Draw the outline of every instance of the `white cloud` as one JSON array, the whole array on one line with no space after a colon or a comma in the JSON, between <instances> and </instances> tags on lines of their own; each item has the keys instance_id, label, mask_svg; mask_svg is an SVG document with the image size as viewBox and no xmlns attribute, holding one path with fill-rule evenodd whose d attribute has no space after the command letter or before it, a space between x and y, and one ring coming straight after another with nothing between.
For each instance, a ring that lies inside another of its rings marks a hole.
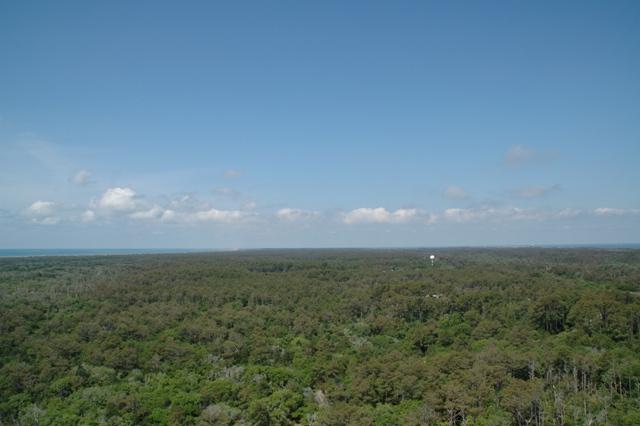
<instances>
[{"instance_id":1,"label":"white cloud","mask_svg":"<svg viewBox=\"0 0 640 426\"><path fill-rule=\"evenodd\" d=\"M319 212L306 210L295 208L283 208L278 210L276 214L277 218L283 221L290 222L294 222L312 219L319 217Z\"/></svg>"},{"instance_id":2,"label":"white cloud","mask_svg":"<svg viewBox=\"0 0 640 426\"><path fill-rule=\"evenodd\" d=\"M618 216L631 215L640 214L640 209L631 209L615 208L604 207L600 208L595 208L594 213L598 216Z\"/></svg>"},{"instance_id":3,"label":"white cloud","mask_svg":"<svg viewBox=\"0 0 640 426\"><path fill-rule=\"evenodd\" d=\"M469 195L462 187L454 185L451 185L445 190L444 195L446 198L453 199L465 199L469 197Z\"/></svg>"},{"instance_id":4,"label":"white cloud","mask_svg":"<svg viewBox=\"0 0 640 426\"><path fill-rule=\"evenodd\" d=\"M342 221L347 224L368 223L405 223L415 218L418 214L418 209L399 209L393 212L390 212L384 208L380 207L378 208L358 208L343 214Z\"/></svg>"},{"instance_id":5,"label":"white cloud","mask_svg":"<svg viewBox=\"0 0 640 426\"><path fill-rule=\"evenodd\" d=\"M124 188L118 187L107 189L97 203L98 206L104 209L122 211L126 211L135 209L136 205L135 195L136 196L135 191L127 187Z\"/></svg>"},{"instance_id":6,"label":"white cloud","mask_svg":"<svg viewBox=\"0 0 640 426\"><path fill-rule=\"evenodd\" d=\"M256 208L257 206L256 202L255 202L251 200L244 203L243 208L248 210L252 210Z\"/></svg>"},{"instance_id":7,"label":"white cloud","mask_svg":"<svg viewBox=\"0 0 640 426\"><path fill-rule=\"evenodd\" d=\"M443 213L443 218L446 220L459 223L464 223L473 221L478 219L483 216L481 212L470 209L454 208L448 208Z\"/></svg>"},{"instance_id":8,"label":"white cloud","mask_svg":"<svg viewBox=\"0 0 640 426\"><path fill-rule=\"evenodd\" d=\"M160 220L164 222L172 222L177 220L178 218L178 214L175 210L168 209L164 211L160 217Z\"/></svg>"},{"instance_id":9,"label":"white cloud","mask_svg":"<svg viewBox=\"0 0 640 426\"><path fill-rule=\"evenodd\" d=\"M90 171L89 171L85 169L80 169L73 175L72 179L73 183L77 184L78 185L86 185L91 182L90 181L91 175Z\"/></svg>"},{"instance_id":10,"label":"white cloud","mask_svg":"<svg viewBox=\"0 0 640 426\"><path fill-rule=\"evenodd\" d=\"M41 225L54 225L60 222L60 218L56 217L47 217L40 219L35 219L37 218L32 219L32 222Z\"/></svg>"},{"instance_id":11,"label":"white cloud","mask_svg":"<svg viewBox=\"0 0 640 426\"><path fill-rule=\"evenodd\" d=\"M426 223L430 225L434 224L439 220L438 215L431 213L430 213L426 215L425 220L426 218Z\"/></svg>"},{"instance_id":12,"label":"white cloud","mask_svg":"<svg viewBox=\"0 0 640 426\"><path fill-rule=\"evenodd\" d=\"M218 222L227 223L238 222L244 220L248 215L247 213L242 211L236 210L219 210L214 208L210 208L212 209L197 212L192 214L188 216L189 218L197 221L206 222Z\"/></svg>"},{"instance_id":13,"label":"white cloud","mask_svg":"<svg viewBox=\"0 0 640 426\"><path fill-rule=\"evenodd\" d=\"M162 222L191 223L215 222L220 223L234 223L241 222L248 218L250 214L246 212L237 210L222 210L211 208L210 209L193 212L181 212L169 209L163 211L159 217Z\"/></svg>"},{"instance_id":14,"label":"white cloud","mask_svg":"<svg viewBox=\"0 0 640 426\"><path fill-rule=\"evenodd\" d=\"M548 217L554 217L545 213L537 210L528 209L524 209L516 207L512 207L507 209L497 210L497 216L502 217L513 220L542 220Z\"/></svg>"},{"instance_id":15,"label":"white cloud","mask_svg":"<svg viewBox=\"0 0 640 426\"><path fill-rule=\"evenodd\" d=\"M53 215L55 212L57 206L54 202L38 200L29 206L26 210L25 215L31 218L31 223L42 225L54 225L58 223L62 220L61 218Z\"/></svg>"},{"instance_id":16,"label":"white cloud","mask_svg":"<svg viewBox=\"0 0 640 426\"><path fill-rule=\"evenodd\" d=\"M85 223L93 222L95 220L96 216L94 211L89 209L85 211L84 211L81 216L81 221Z\"/></svg>"},{"instance_id":17,"label":"white cloud","mask_svg":"<svg viewBox=\"0 0 640 426\"><path fill-rule=\"evenodd\" d=\"M53 216L51 216L54 211L55 202L37 200L27 209L26 214L31 217L31 222L36 224L43 225L52 225L56 224L60 222L60 218Z\"/></svg>"},{"instance_id":18,"label":"white cloud","mask_svg":"<svg viewBox=\"0 0 640 426\"><path fill-rule=\"evenodd\" d=\"M38 200L31 205L27 210L30 215L39 216L45 216L51 214L55 205L54 202Z\"/></svg>"},{"instance_id":19,"label":"white cloud","mask_svg":"<svg viewBox=\"0 0 640 426\"><path fill-rule=\"evenodd\" d=\"M199 200L195 195L190 193L179 195L171 199L169 203L169 208L174 209L188 208L195 209L205 206L205 203Z\"/></svg>"},{"instance_id":20,"label":"white cloud","mask_svg":"<svg viewBox=\"0 0 640 426\"><path fill-rule=\"evenodd\" d=\"M144 220L155 219L162 216L164 212L164 210L155 204L154 206L147 210L137 211L128 215L133 219L139 219Z\"/></svg>"},{"instance_id":21,"label":"white cloud","mask_svg":"<svg viewBox=\"0 0 640 426\"><path fill-rule=\"evenodd\" d=\"M507 207L505 208L474 208L470 209L454 208L446 209L441 216L447 221L457 223L466 223L486 221L532 221L573 219L583 214L583 210L568 208L555 211L550 210L525 209L517 207Z\"/></svg>"},{"instance_id":22,"label":"white cloud","mask_svg":"<svg viewBox=\"0 0 640 426\"><path fill-rule=\"evenodd\" d=\"M574 218L582 214L582 210L570 208L565 208L553 214L553 217L559 219L569 219Z\"/></svg>"},{"instance_id":23,"label":"white cloud","mask_svg":"<svg viewBox=\"0 0 640 426\"><path fill-rule=\"evenodd\" d=\"M543 213L533 210L513 207L499 209L493 208L476 208L472 209L452 208L446 209L443 213L443 218L448 221L458 223L463 223L476 222L486 220L539 220L545 217Z\"/></svg>"}]
</instances>

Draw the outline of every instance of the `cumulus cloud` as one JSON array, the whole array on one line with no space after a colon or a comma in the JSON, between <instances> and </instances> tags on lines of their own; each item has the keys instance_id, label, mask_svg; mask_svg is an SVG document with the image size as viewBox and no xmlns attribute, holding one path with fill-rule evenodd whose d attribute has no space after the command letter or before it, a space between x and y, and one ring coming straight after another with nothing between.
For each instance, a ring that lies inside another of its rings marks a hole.
<instances>
[{"instance_id":1,"label":"cumulus cloud","mask_svg":"<svg viewBox=\"0 0 640 426\"><path fill-rule=\"evenodd\" d=\"M219 223L237 223L245 220L252 215L248 212L237 210L222 210L214 208L193 212L181 212L169 209L163 211L159 216L160 221L165 222L184 223L189 224L210 222Z\"/></svg>"},{"instance_id":2,"label":"cumulus cloud","mask_svg":"<svg viewBox=\"0 0 640 426\"><path fill-rule=\"evenodd\" d=\"M451 199L464 199L469 198L469 195L462 187L454 185L451 185L445 190L444 195L446 198Z\"/></svg>"},{"instance_id":3,"label":"cumulus cloud","mask_svg":"<svg viewBox=\"0 0 640 426\"><path fill-rule=\"evenodd\" d=\"M91 174L89 170L83 169L79 169L72 177L72 182L78 185L86 185L90 183Z\"/></svg>"},{"instance_id":4,"label":"cumulus cloud","mask_svg":"<svg viewBox=\"0 0 640 426\"><path fill-rule=\"evenodd\" d=\"M448 221L458 223L465 223L482 221L487 220L537 220L544 219L545 215L541 212L533 210L514 207L506 208L474 208L470 209L454 208L446 209L443 213L443 218Z\"/></svg>"},{"instance_id":5,"label":"cumulus cloud","mask_svg":"<svg viewBox=\"0 0 640 426\"><path fill-rule=\"evenodd\" d=\"M448 208L443 213L443 218L446 220L461 223L470 222L476 220L480 217L480 213L476 211L470 209L454 208Z\"/></svg>"},{"instance_id":6,"label":"cumulus cloud","mask_svg":"<svg viewBox=\"0 0 640 426\"><path fill-rule=\"evenodd\" d=\"M158 218L163 215L164 211L161 207L155 205L147 210L143 210L134 212L129 215L132 219L136 219L145 220L154 219Z\"/></svg>"},{"instance_id":7,"label":"cumulus cloud","mask_svg":"<svg viewBox=\"0 0 640 426\"><path fill-rule=\"evenodd\" d=\"M160 220L164 222L170 222L177 221L178 217L178 213L174 210L168 209L164 211L160 217Z\"/></svg>"},{"instance_id":8,"label":"cumulus cloud","mask_svg":"<svg viewBox=\"0 0 640 426\"><path fill-rule=\"evenodd\" d=\"M618 208L602 207L594 209L594 214L598 216L618 216L633 215L640 214L640 209L630 209Z\"/></svg>"},{"instance_id":9,"label":"cumulus cloud","mask_svg":"<svg viewBox=\"0 0 640 426\"><path fill-rule=\"evenodd\" d=\"M55 204L54 202L38 200L32 204L28 207L27 211L30 215L39 216L45 216L51 214L53 211Z\"/></svg>"},{"instance_id":10,"label":"cumulus cloud","mask_svg":"<svg viewBox=\"0 0 640 426\"><path fill-rule=\"evenodd\" d=\"M554 213L552 217L559 219L571 219L579 216L583 213L582 210L578 209L568 208L566 208L561 210Z\"/></svg>"},{"instance_id":11,"label":"cumulus cloud","mask_svg":"<svg viewBox=\"0 0 640 426\"><path fill-rule=\"evenodd\" d=\"M236 210L220 210L213 208L195 213L189 216L198 221L206 222L210 221L215 222L231 223L240 221L244 219L248 216L248 213L242 211Z\"/></svg>"},{"instance_id":12,"label":"cumulus cloud","mask_svg":"<svg viewBox=\"0 0 640 426\"><path fill-rule=\"evenodd\" d=\"M347 224L368 223L390 223L395 224L408 222L413 219L418 215L418 209L399 209L393 212L391 212L381 207L376 208L359 208L350 211L342 215L342 221Z\"/></svg>"},{"instance_id":13,"label":"cumulus cloud","mask_svg":"<svg viewBox=\"0 0 640 426\"><path fill-rule=\"evenodd\" d=\"M54 202L38 200L29 206L26 210L26 215L31 217L31 222L36 224L43 225L53 225L59 223L61 219L53 215L56 204Z\"/></svg>"},{"instance_id":14,"label":"cumulus cloud","mask_svg":"<svg viewBox=\"0 0 640 426\"><path fill-rule=\"evenodd\" d=\"M174 209L186 209L184 208L195 209L202 208L206 207L206 203L197 198L194 194L187 193L176 196L170 200L169 204L169 208Z\"/></svg>"},{"instance_id":15,"label":"cumulus cloud","mask_svg":"<svg viewBox=\"0 0 640 426\"><path fill-rule=\"evenodd\" d=\"M97 206L103 209L121 211L129 211L135 209L136 205L136 199L135 201L136 194L133 189L126 187L122 188L120 187L108 188L98 201Z\"/></svg>"},{"instance_id":16,"label":"cumulus cloud","mask_svg":"<svg viewBox=\"0 0 640 426\"><path fill-rule=\"evenodd\" d=\"M32 219L32 222L41 225L54 225L60 222L60 218L56 217L46 217L40 219L36 218Z\"/></svg>"},{"instance_id":17,"label":"cumulus cloud","mask_svg":"<svg viewBox=\"0 0 640 426\"><path fill-rule=\"evenodd\" d=\"M199 201L191 194L185 194L173 199L164 198L164 202L160 200L152 204L141 197L132 189L128 187L114 187L106 190L98 199L94 199L89 205L89 209L79 217L84 222L91 222L102 217L109 217L113 219L112 213L120 213L119 217L142 221L154 221L158 223L172 223L193 224L209 222L224 223L236 223L258 215L247 211L255 207L255 203L248 201L242 210L228 210L213 208L207 203Z\"/></svg>"},{"instance_id":18,"label":"cumulus cloud","mask_svg":"<svg viewBox=\"0 0 640 426\"><path fill-rule=\"evenodd\" d=\"M466 223L486 221L533 221L552 220L573 219L583 214L582 210L570 208L566 208L559 210L549 210L527 209L516 207L495 208L487 207L465 209L459 208L446 209L442 214L442 218L447 221L455 223Z\"/></svg>"},{"instance_id":19,"label":"cumulus cloud","mask_svg":"<svg viewBox=\"0 0 640 426\"><path fill-rule=\"evenodd\" d=\"M87 223L93 222L96 218L96 213L92 210L88 209L82 213L80 218L82 222Z\"/></svg>"},{"instance_id":20,"label":"cumulus cloud","mask_svg":"<svg viewBox=\"0 0 640 426\"><path fill-rule=\"evenodd\" d=\"M425 222L429 225L435 224L438 220L439 219L438 215L432 213L428 213L425 217Z\"/></svg>"},{"instance_id":21,"label":"cumulus cloud","mask_svg":"<svg viewBox=\"0 0 640 426\"><path fill-rule=\"evenodd\" d=\"M319 216L319 212L306 210L295 208L283 208L278 210L276 214L277 218L283 221L290 222L294 222L308 220L316 218Z\"/></svg>"},{"instance_id":22,"label":"cumulus cloud","mask_svg":"<svg viewBox=\"0 0 640 426\"><path fill-rule=\"evenodd\" d=\"M519 188L512 190L511 192L514 196L522 198L536 198L540 197L545 196L558 191L562 188L558 184L550 186L531 186Z\"/></svg>"}]
</instances>

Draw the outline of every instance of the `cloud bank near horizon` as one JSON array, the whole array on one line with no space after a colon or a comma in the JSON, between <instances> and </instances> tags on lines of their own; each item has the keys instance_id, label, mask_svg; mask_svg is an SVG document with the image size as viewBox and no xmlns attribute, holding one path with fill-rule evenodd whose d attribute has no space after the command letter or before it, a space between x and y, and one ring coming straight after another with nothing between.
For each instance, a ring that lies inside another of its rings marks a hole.
<instances>
[{"instance_id":1,"label":"cloud bank near horizon","mask_svg":"<svg viewBox=\"0 0 640 426\"><path fill-rule=\"evenodd\" d=\"M56 183L55 191L42 192L30 200L25 199L1 218L0 226L10 224L53 232L59 228L74 236L74 228L82 229L82 233L103 233L110 230L126 239L124 232L139 235L142 241L162 236L164 240L179 239L183 235L210 235L225 235L228 240L243 240L237 246L252 246L254 236L262 246L279 245L289 242L291 246L318 238L322 245L330 244L326 241L336 241L336 245L350 245L349 241L376 241L367 244L384 245L401 235L405 241L437 235L441 241L452 237L466 243L465 236L492 231L488 236L514 234L520 243L535 242L535 237L521 237L522 230L538 228L571 236L589 233L590 229L610 229L621 224L634 227L640 219L640 208L615 205L563 205L561 198L567 191L561 184L533 184L510 188L496 188L493 198L468 189L469 185L445 184L437 191L441 197L425 194L424 198L414 197L399 205L386 202L384 196L367 203L346 202L308 207L301 207L293 198L287 202L286 192L279 192L280 201L276 202L241 185L250 177L234 168L226 168L202 190L185 187L178 191L163 191L144 180L130 179L130 183L109 185L107 179L86 167L73 167L73 163L58 154L47 160L47 153L56 153L56 145L41 143L28 145L30 155L40 163L55 164L47 170L67 177ZM511 146L505 155L506 169L514 173L521 173L520 169L544 158L538 151L522 146Z\"/></svg>"}]
</instances>

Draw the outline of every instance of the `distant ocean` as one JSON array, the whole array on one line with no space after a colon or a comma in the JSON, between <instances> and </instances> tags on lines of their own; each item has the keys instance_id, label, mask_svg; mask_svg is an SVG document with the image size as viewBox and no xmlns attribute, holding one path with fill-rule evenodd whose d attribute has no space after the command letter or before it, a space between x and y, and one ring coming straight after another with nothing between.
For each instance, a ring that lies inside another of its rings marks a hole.
<instances>
[{"instance_id":1,"label":"distant ocean","mask_svg":"<svg viewBox=\"0 0 640 426\"><path fill-rule=\"evenodd\" d=\"M216 250L206 249L131 249L118 249L113 249L0 249L0 257L22 257L45 256L78 256L101 255L114 255L137 254L151 254L174 253L210 252Z\"/></svg>"}]
</instances>

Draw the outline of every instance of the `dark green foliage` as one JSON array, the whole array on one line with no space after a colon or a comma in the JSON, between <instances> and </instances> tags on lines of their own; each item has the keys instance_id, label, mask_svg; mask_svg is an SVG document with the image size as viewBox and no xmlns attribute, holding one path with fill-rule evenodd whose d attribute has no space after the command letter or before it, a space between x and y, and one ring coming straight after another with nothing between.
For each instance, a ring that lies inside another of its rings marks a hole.
<instances>
[{"instance_id":1,"label":"dark green foliage","mask_svg":"<svg viewBox=\"0 0 640 426\"><path fill-rule=\"evenodd\" d=\"M640 250L451 249L434 251L438 260L433 268L419 250L350 250L247 251L238 253L6 259L0 259L0 424L46 425L105 424L277 425L296 424L323 425L527 425L640 424Z\"/></svg>"}]
</instances>

